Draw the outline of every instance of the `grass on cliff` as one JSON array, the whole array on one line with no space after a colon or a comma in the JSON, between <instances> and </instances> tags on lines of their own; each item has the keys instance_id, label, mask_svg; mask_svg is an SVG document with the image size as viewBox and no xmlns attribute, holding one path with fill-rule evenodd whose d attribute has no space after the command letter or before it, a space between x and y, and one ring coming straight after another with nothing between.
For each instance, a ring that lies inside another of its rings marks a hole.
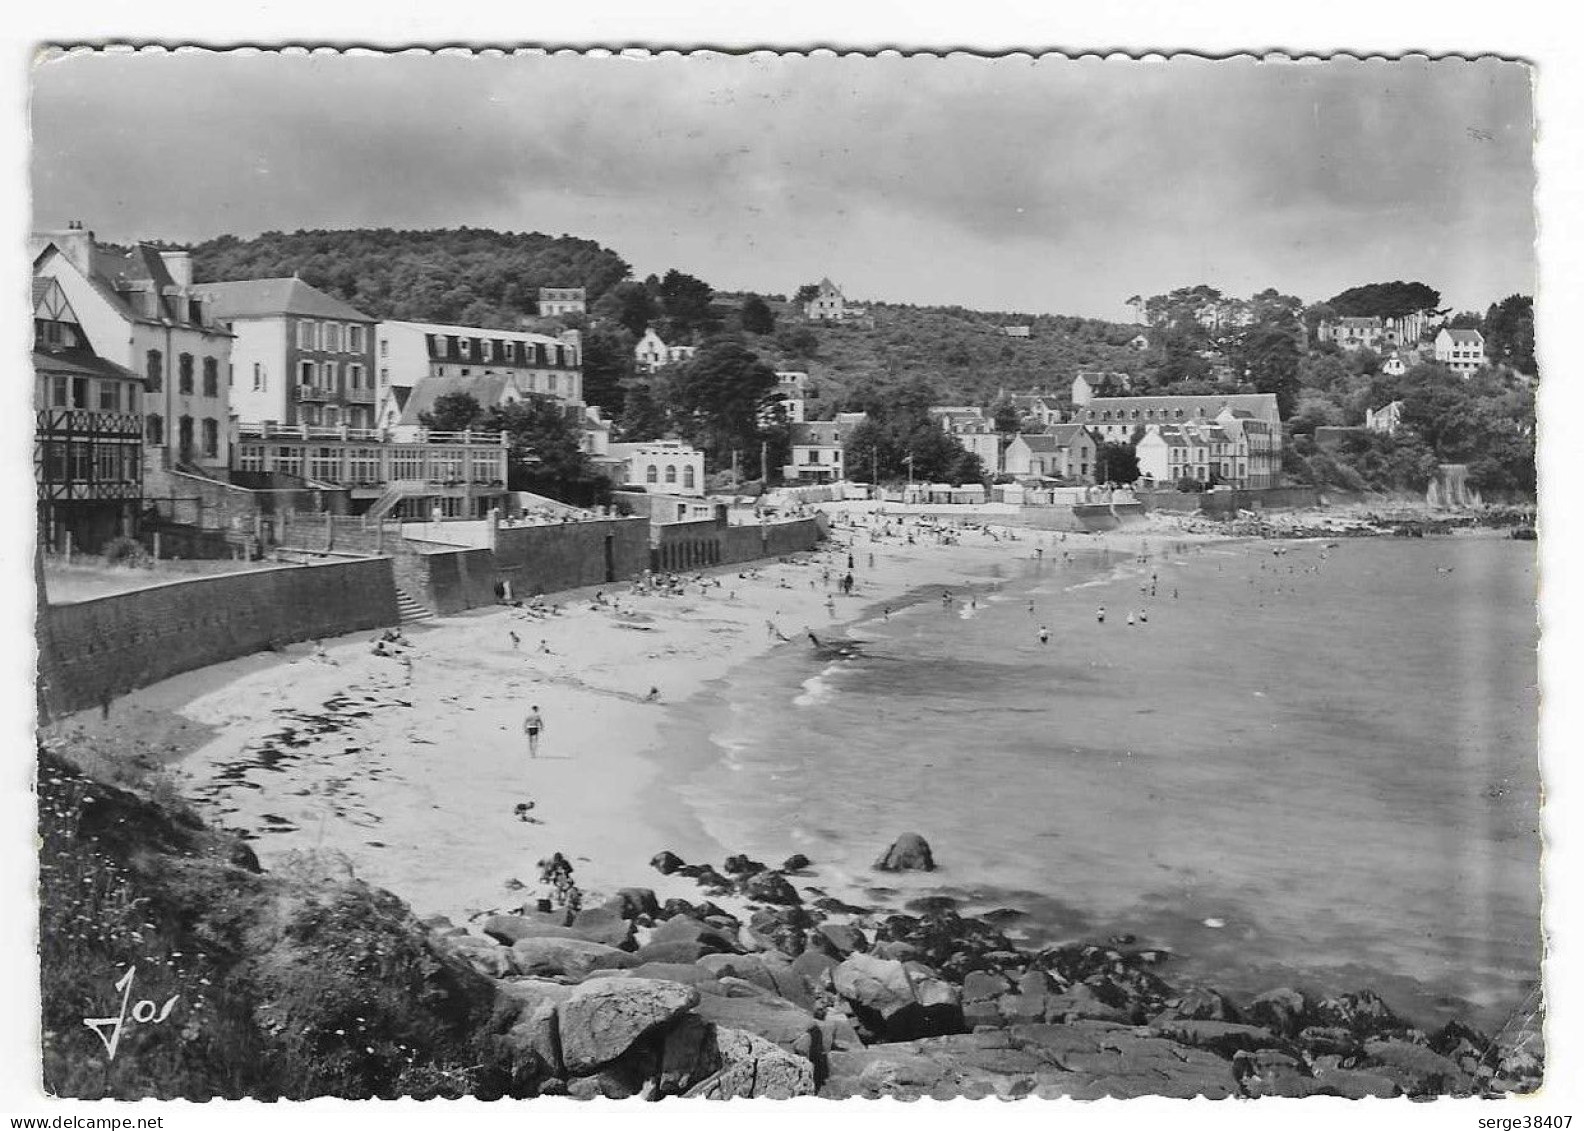
<instances>
[{"instance_id":1,"label":"grass on cliff","mask_svg":"<svg viewBox=\"0 0 1584 1131\"><path fill-rule=\"evenodd\" d=\"M510 1093L510 1077L489 1051L488 1024L495 997L489 981L433 951L411 913L396 897L345 876L328 877L310 861L290 876L261 875L251 852L235 837L210 830L166 787L131 782L137 768L108 760L80 737L39 749L39 942L44 1087L54 1095L88 1098L339 1098L493 1096ZM120 978L132 971L124 1028L113 1060L85 1018L116 1018L124 1008ZM98 765L115 783L86 774L82 765Z\"/></svg>"}]
</instances>

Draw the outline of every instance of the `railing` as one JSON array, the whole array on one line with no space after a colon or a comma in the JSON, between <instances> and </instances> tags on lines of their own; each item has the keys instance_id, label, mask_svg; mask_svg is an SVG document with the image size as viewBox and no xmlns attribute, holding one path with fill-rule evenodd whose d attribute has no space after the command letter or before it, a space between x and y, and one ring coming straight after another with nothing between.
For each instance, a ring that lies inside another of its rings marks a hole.
<instances>
[{"instance_id":1,"label":"railing","mask_svg":"<svg viewBox=\"0 0 1584 1131\"><path fill-rule=\"evenodd\" d=\"M355 428L347 426L284 425L266 422L239 422L236 429L240 438L250 438L309 441L318 439L387 444L456 444L486 446L507 446L509 435L501 432L442 431L421 428L411 429L411 439L399 439L388 429Z\"/></svg>"},{"instance_id":2,"label":"railing","mask_svg":"<svg viewBox=\"0 0 1584 1131\"><path fill-rule=\"evenodd\" d=\"M337 390L309 385L298 385L293 388L293 399L299 403L342 403L344 399L343 395Z\"/></svg>"}]
</instances>

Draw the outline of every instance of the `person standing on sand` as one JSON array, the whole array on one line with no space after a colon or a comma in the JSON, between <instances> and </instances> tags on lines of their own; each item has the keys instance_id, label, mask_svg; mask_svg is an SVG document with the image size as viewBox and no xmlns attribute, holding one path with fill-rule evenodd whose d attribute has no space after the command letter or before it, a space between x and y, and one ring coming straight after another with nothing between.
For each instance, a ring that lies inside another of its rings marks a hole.
<instances>
[{"instance_id":1,"label":"person standing on sand","mask_svg":"<svg viewBox=\"0 0 1584 1131\"><path fill-rule=\"evenodd\" d=\"M1097 623L1104 623L1106 614L1104 606L1100 606L1097 611Z\"/></svg>"},{"instance_id":2,"label":"person standing on sand","mask_svg":"<svg viewBox=\"0 0 1584 1131\"><path fill-rule=\"evenodd\" d=\"M544 723L538 706L534 705L524 721L523 727L527 740L530 758L537 758L537 753L539 742L539 737L544 727Z\"/></svg>"},{"instance_id":3,"label":"person standing on sand","mask_svg":"<svg viewBox=\"0 0 1584 1131\"><path fill-rule=\"evenodd\" d=\"M514 631L509 631L509 636L513 650L519 650L521 641L519 635Z\"/></svg>"},{"instance_id":4,"label":"person standing on sand","mask_svg":"<svg viewBox=\"0 0 1584 1131\"><path fill-rule=\"evenodd\" d=\"M1038 636L1039 640L1042 645L1047 645L1050 637L1050 632L1046 626L1041 625L1038 632Z\"/></svg>"}]
</instances>

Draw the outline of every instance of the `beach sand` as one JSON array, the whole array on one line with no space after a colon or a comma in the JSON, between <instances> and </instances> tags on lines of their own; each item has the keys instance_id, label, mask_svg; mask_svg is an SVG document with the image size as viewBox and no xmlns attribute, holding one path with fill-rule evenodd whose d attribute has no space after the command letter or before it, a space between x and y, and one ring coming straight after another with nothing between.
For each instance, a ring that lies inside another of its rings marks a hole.
<instances>
[{"instance_id":1,"label":"beach sand","mask_svg":"<svg viewBox=\"0 0 1584 1131\"><path fill-rule=\"evenodd\" d=\"M733 847L713 845L665 789L666 755L656 744L666 711L771 648L811 648L806 632L835 635L867 609L928 587L990 580L998 567L1056 545L1051 534L966 531L950 546L921 533L915 546L838 526L829 549L788 560L711 569L708 589L691 583L683 596L630 596L625 585L604 588L622 611L593 604L594 589L555 595L561 614L539 618L505 606L409 627L411 677L399 660L373 655L369 633L323 642L323 657L307 644L178 676L118 700L108 721L89 711L65 724L112 737L115 745L163 751L180 788L213 824L246 832L266 869L300 863L341 868L401 896L421 915L444 914L460 924L495 910L518 907L543 894L537 862L559 851L573 862L576 882L594 902L625 885L651 886L661 895L698 898L693 880L663 877L647 864L662 849L716 862ZM1068 547L1129 552L1160 533L1069 535ZM536 705L545 720L538 756L529 758L522 719ZM849 598L837 586L847 568L849 542L857 587ZM519 820L514 807L530 801L532 821Z\"/></svg>"}]
</instances>

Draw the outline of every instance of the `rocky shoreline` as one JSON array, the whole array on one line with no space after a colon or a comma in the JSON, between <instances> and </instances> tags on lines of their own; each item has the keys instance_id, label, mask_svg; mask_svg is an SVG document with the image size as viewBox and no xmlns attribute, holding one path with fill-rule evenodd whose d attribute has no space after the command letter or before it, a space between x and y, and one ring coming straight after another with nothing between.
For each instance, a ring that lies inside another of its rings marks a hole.
<instances>
[{"instance_id":1,"label":"rocky shoreline","mask_svg":"<svg viewBox=\"0 0 1584 1131\"><path fill-rule=\"evenodd\" d=\"M1344 507L1294 511L1240 511L1222 518L1197 515L1170 515L1173 528L1186 533L1281 539L1298 539L1387 536L1420 537L1476 530L1506 530L1513 538L1534 539L1535 512L1533 507L1493 506L1472 510L1448 511L1419 506L1385 506L1377 507Z\"/></svg>"},{"instance_id":2,"label":"rocky shoreline","mask_svg":"<svg viewBox=\"0 0 1584 1131\"><path fill-rule=\"evenodd\" d=\"M1453 1020L1432 1034L1418 1029L1369 989L1319 998L1282 986L1240 1003L1212 988L1168 982L1170 954L1129 937L1022 950L989 920L959 915L948 899L927 900L917 916L859 907L821 895L811 863L798 855L777 868L734 855L719 869L662 852L652 862L661 873L692 876L702 899L659 902L647 887L625 888L595 907L552 909L549 901L480 919L477 933L442 918L424 921L432 943L495 982L500 1003L494 1023L520 1085L531 1094L594 1097L1018 1097L1494 1096L1531 1091L1540 1085L1542 1065L1523 1045L1533 1034L1487 1036ZM875 865L882 870L933 867L924 838L909 833L884 853ZM742 901L737 915L713 901Z\"/></svg>"}]
</instances>

